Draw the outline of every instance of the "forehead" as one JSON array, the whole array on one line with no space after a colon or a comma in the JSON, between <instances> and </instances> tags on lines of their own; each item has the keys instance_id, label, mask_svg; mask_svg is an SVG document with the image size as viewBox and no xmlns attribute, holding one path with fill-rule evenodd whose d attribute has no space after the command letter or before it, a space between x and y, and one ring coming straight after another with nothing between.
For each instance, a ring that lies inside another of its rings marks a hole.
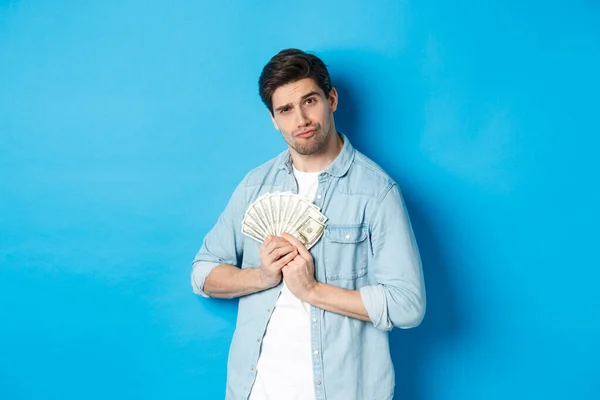
<instances>
[{"instance_id":1,"label":"forehead","mask_svg":"<svg viewBox=\"0 0 600 400\"><path fill-rule=\"evenodd\" d=\"M311 92L317 92L324 96L324 93L312 78L306 78L283 85L277 88L272 95L272 102L274 109L279 105L291 103L297 101L305 95Z\"/></svg>"}]
</instances>

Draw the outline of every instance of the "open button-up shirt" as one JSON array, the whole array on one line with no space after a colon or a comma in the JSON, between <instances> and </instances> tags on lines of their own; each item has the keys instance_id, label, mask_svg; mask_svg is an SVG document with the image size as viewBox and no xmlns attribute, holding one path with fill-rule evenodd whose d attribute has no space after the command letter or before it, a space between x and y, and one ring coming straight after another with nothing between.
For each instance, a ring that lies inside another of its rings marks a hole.
<instances>
[{"instance_id":1,"label":"open button-up shirt","mask_svg":"<svg viewBox=\"0 0 600 400\"><path fill-rule=\"evenodd\" d=\"M344 143L341 152L328 168L319 175L319 185L314 202L328 219L323 237L311 248L317 281L351 290L359 290L371 322L366 322L311 306L311 339L314 352L313 367L316 400L387 400L393 397L395 380L388 342L388 331L394 327L409 328L419 325L425 313L425 293L420 256L401 192L397 184L375 163L355 149L345 135L340 134ZM207 235L192 265L192 286L195 293L206 296L203 291L204 281L213 268L220 264L229 264L242 268L260 268L259 251L260 244L242 234L241 225L246 209L261 195L268 192L287 191L298 192L293 172L290 151L286 150L278 156L248 173L237 187L213 229ZM282 286L240 297L236 327L229 352L226 400L247 400L254 381L263 336Z\"/></svg>"}]
</instances>

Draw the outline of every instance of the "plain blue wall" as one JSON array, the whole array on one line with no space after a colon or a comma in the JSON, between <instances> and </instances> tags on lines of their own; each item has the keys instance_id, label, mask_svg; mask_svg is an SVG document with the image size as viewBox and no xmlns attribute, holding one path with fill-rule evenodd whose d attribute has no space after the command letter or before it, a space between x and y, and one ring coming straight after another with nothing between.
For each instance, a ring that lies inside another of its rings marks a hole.
<instances>
[{"instance_id":1,"label":"plain blue wall","mask_svg":"<svg viewBox=\"0 0 600 400\"><path fill-rule=\"evenodd\" d=\"M358 148L383 166L403 187L423 258L428 297L428 314L419 329L392 332L392 349L397 371L397 398L413 400L454 399L600 399L600 320L598 235L600 194L599 179L600 6L594 1L537 1L445 2L380 1L217 2L0 0L0 399L221 399L224 393L226 361L236 310L235 302L200 299L192 294L189 277L192 258L243 174L285 148L256 92L260 68L281 48L298 47L315 52L327 62L341 96L336 122Z\"/></svg>"}]
</instances>

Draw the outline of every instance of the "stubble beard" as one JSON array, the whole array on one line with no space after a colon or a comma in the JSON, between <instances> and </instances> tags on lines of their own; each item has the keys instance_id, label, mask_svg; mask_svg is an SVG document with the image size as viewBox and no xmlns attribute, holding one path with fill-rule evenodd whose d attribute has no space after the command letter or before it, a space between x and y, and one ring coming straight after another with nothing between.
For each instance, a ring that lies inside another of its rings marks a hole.
<instances>
[{"instance_id":1,"label":"stubble beard","mask_svg":"<svg viewBox=\"0 0 600 400\"><path fill-rule=\"evenodd\" d=\"M315 154L322 150L325 145L327 141L328 134L319 126L316 131L314 135L309 139L299 139L291 138L289 145L299 154L306 156Z\"/></svg>"}]
</instances>

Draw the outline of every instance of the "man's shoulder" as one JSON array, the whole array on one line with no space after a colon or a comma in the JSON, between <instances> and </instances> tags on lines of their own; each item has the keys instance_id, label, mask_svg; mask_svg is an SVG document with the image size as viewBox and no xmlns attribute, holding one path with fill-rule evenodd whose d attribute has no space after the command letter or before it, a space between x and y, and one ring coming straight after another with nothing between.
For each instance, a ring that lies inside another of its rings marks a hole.
<instances>
[{"instance_id":1,"label":"man's shoulder","mask_svg":"<svg viewBox=\"0 0 600 400\"><path fill-rule=\"evenodd\" d=\"M384 191L397 184L394 180L380 165L356 149L353 162L353 172L361 182L368 183L368 186L375 190L379 194Z\"/></svg>"},{"instance_id":2,"label":"man's shoulder","mask_svg":"<svg viewBox=\"0 0 600 400\"><path fill-rule=\"evenodd\" d=\"M245 187L258 185L264 183L266 178L270 175L275 174L279 169L280 164L285 161L285 157L289 154L289 150L284 150L275 157L270 159L269 160L250 170L246 175L243 181Z\"/></svg>"}]
</instances>

